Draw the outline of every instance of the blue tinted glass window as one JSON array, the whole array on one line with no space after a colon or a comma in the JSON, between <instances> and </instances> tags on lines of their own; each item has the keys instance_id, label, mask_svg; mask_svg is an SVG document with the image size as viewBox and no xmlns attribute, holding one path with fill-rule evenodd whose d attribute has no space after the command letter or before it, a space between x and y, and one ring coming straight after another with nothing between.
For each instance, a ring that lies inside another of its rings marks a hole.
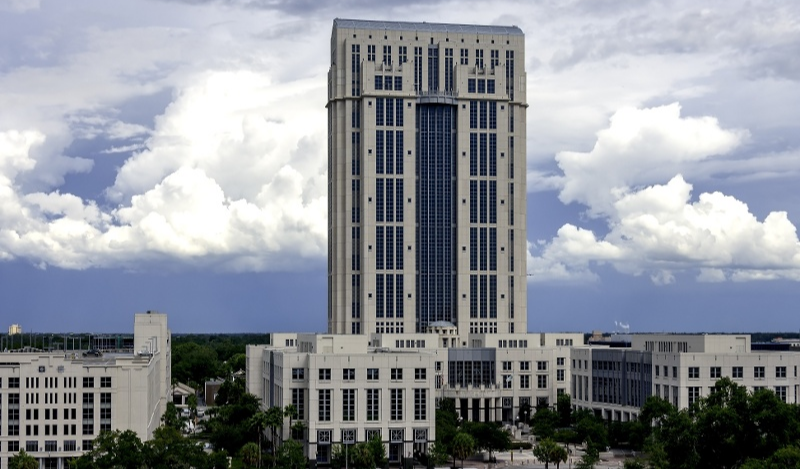
<instances>
[{"instance_id":1,"label":"blue tinted glass window","mask_svg":"<svg viewBox=\"0 0 800 469\"><path fill-rule=\"evenodd\" d=\"M383 174L385 161L384 160L384 130L376 130L376 174Z\"/></svg>"}]
</instances>

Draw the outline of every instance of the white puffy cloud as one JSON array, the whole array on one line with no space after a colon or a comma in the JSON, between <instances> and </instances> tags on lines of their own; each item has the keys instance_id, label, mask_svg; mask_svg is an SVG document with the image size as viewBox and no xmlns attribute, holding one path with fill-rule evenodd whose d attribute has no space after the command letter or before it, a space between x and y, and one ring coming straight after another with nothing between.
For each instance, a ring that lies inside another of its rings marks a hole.
<instances>
[{"instance_id":1,"label":"white puffy cloud","mask_svg":"<svg viewBox=\"0 0 800 469\"><path fill-rule=\"evenodd\" d=\"M325 256L327 211L324 150L324 111L299 103L324 97L324 90L316 81L298 82L291 85L272 85L269 76L252 72L206 72L196 77L158 119L144 150L125 161L109 193L120 203L117 207L100 209L94 201L85 201L74 195L42 191L24 192L17 183L21 176L35 169L34 149L46 140L40 132L7 132L0 135L0 185L3 219L17 221L0 227L0 257L23 257L41 265L75 268L122 266L135 269L150 261L168 259L231 270L255 271L300 268L304 259L319 260Z\"/></svg>"},{"instance_id":2,"label":"white puffy cloud","mask_svg":"<svg viewBox=\"0 0 800 469\"><path fill-rule=\"evenodd\" d=\"M719 282L728 279L739 281L762 279L800 279L800 244L795 227L784 212L772 212L763 220L758 220L743 202L718 192L700 194L697 200L692 200L692 187L679 174L666 184L655 185L627 193L614 202L609 220L609 232L600 238L592 232L567 224L562 227L555 238L538 249L541 254L533 258L533 268L544 262L554 265L563 265L566 272L575 267L580 281L589 265L610 264L622 272L638 276L648 271L653 284L667 285L675 282L675 271L698 271L697 280L705 282ZM550 277L543 276L540 280L563 280L563 274Z\"/></svg>"},{"instance_id":3,"label":"white puffy cloud","mask_svg":"<svg viewBox=\"0 0 800 469\"><path fill-rule=\"evenodd\" d=\"M565 203L577 202L587 206L590 216L610 215L614 201L635 186L662 181L681 171L685 164L697 162L713 156L727 153L739 145L747 135L746 131L721 129L716 119L709 117L681 117L679 103L647 109L622 108L610 118L610 126L598 132L595 145L590 152L561 152L556 155L556 159L564 174L564 183L559 195L560 200Z\"/></svg>"},{"instance_id":4,"label":"white puffy cloud","mask_svg":"<svg viewBox=\"0 0 800 469\"><path fill-rule=\"evenodd\" d=\"M668 285L676 282L676 272L693 271L700 282L743 281L761 279L800 278L800 245L796 231L786 212L773 211L759 221L744 202L720 192L701 193L693 200L692 187L680 173L688 169L691 173L708 175L728 171L736 174L748 172L756 179L769 164L748 159L731 159L724 157L748 139L747 131L723 129L713 117L681 117L678 103L647 109L623 109L613 115L607 128L597 132L597 141L590 152L561 152L555 157L563 174L552 176L549 181L561 183L560 200L565 203L576 202L586 207L588 215L605 221L607 232L598 233L567 223L551 241L539 244L531 255L529 271L540 270L536 280L564 281L571 272L574 280L583 281L593 265L610 264L623 273L648 276L655 285ZM765 156L777 171L791 172L797 169L796 153L790 151ZM543 266L555 266L547 276Z\"/></svg>"}]
</instances>

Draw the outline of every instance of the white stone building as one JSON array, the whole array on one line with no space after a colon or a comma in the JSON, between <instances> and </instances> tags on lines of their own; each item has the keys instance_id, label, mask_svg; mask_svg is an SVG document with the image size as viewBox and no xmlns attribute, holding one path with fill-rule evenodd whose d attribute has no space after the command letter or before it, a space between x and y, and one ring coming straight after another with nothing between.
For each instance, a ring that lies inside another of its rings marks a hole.
<instances>
[{"instance_id":1,"label":"white stone building","mask_svg":"<svg viewBox=\"0 0 800 469\"><path fill-rule=\"evenodd\" d=\"M275 346L248 346L247 388L249 392L259 397L265 408L294 404L298 412L298 419L306 425L305 433L294 436L304 443L307 456L322 464L330 462L332 444L364 442L377 435L387 444L387 455L390 461L399 462L401 457L411 455L414 450L423 451L434 437L435 395L433 366L437 356L437 350L405 351L368 347L368 337L361 335L297 334L295 338L287 334L274 334L272 342ZM290 437L287 419L281 439ZM285 340L289 340L296 345L285 347Z\"/></svg>"},{"instance_id":2,"label":"white stone building","mask_svg":"<svg viewBox=\"0 0 800 469\"><path fill-rule=\"evenodd\" d=\"M134 430L143 441L149 439L158 426L171 396L170 335L165 314L149 313L135 314L134 331L135 347L133 351L85 355L79 350L8 352L0 353L0 467L7 468L8 460L22 449L39 460L42 468L65 468L67 460L91 449L93 440L102 430Z\"/></svg>"},{"instance_id":3,"label":"white stone building","mask_svg":"<svg viewBox=\"0 0 800 469\"><path fill-rule=\"evenodd\" d=\"M261 399L264 408L294 404L308 431L294 438L304 442L307 456L322 464L330 462L330 444L363 442L376 433L384 441L390 461L399 461L401 456L426 451L435 434L434 414L436 402L442 398L452 398L463 420L515 422L522 410L542 405L554 405L559 394L568 392L570 375L569 365L570 345L582 344L583 334L473 334L467 338L472 347L442 347L442 334L373 334L368 338L362 335L302 334L271 334L270 346L252 345L247 348L247 390ZM287 418L282 438L290 437Z\"/></svg>"},{"instance_id":4,"label":"white stone building","mask_svg":"<svg viewBox=\"0 0 800 469\"><path fill-rule=\"evenodd\" d=\"M792 351L752 351L749 335L661 334L639 334L630 336L630 347L614 347L591 345L573 348L571 355L571 395L575 408L592 410L608 419L626 421L637 417L641 406L649 396L660 396L678 408L686 408L700 398L708 395L719 378L727 377L751 391L764 388L774 391L785 403L798 403L800 353Z\"/></svg>"}]
</instances>

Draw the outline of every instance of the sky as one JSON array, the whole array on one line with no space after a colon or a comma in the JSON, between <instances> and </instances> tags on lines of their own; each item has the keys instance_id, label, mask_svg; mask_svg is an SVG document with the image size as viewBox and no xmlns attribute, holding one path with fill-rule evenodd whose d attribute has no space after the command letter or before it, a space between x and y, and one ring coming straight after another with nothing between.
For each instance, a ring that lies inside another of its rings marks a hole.
<instances>
[{"instance_id":1,"label":"sky","mask_svg":"<svg viewBox=\"0 0 800 469\"><path fill-rule=\"evenodd\" d=\"M152 310L168 313L172 332L324 331L326 327L327 173L325 104L332 19L337 18L517 25L525 32L527 84L528 324L529 331L616 331L626 324L631 332L696 331L799 331L796 303L800 296L800 104L800 3L793 1L700 1L592 0L494 1L126 0L0 0L0 327L19 322L26 332L131 331L134 313Z\"/></svg>"}]
</instances>

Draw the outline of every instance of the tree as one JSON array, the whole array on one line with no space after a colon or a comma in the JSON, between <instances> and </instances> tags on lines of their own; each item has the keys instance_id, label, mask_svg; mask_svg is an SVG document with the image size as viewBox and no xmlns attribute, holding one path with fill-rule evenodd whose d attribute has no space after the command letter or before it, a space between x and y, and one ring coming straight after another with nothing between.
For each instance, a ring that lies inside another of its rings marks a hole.
<instances>
[{"instance_id":1,"label":"tree","mask_svg":"<svg viewBox=\"0 0 800 469\"><path fill-rule=\"evenodd\" d=\"M238 454L243 445L248 442L255 442L253 428L248 426L248 422L254 414L260 411L260 405L257 397L245 391L242 380L232 381L226 380L221 387L218 396L218 406L209 410L209 419L204 423L209 432L209 441L219 450L224 450L231 454Z\"/></svg>"},{"instance_id":2,"label":"tree","mask_svg":"<svg viewBox=\"0 0 800 469\"><path fill-rule=\"evenodd\" d=\"M147 450L145 446L138 437L136 433L131 430L123 431L115 430L113 431L103 431L94 441L94 446L92 450L84 454L76 460L75 467L80 469L101 468L140 469L145 467L148 459Z\"/></svg>"},{"instance_id":3,"label":"tree","mask_svg":"<svg viewBox=\"0 0 800 469\"><path fill-rule=\"evenodd\" d=\"M587 447L590 446L598 452L602 449L605 449L608 444L607 430L604 422L602 418L587 411L576 412L576 423L575 428L578 440L583 442L587 442Z\"/></svg>"},{"instance_id":4,"label":"tree","mask_svg":"<svg viewBox=\"0 0 800 469\"><path fill-rule=\"evenodd\" d=\"M623 466L624 469L646 469L646 467L644 463L639 459L628 459L630 460L625 460Z\"/></svg>"},{"instance_id":5,"label":"tree","mask_svg":"<svg viewBox=\"0 0 800 469\"><path fill-rule=\"evenodd\" d=\"M174 403L168 401L165 412L161 417L161 421L163 425L173 428L181 432L185 427L186 419L182 417L180 411Z\"/></svg>"},{"instance_id":6,"label":"tree","mask_svg":"<svg viewBox=\"0 0 800 469\"><path fill-rule=\"evenodd\" d=\"M176 429L166 426L161 426L154 431L153 439L145 443L148 462L147 467L151 469L169 469L174 468L185 469L209 466L209 459L202 447L185 437Z\"/></svg>"},{"instance_id":7,"label":"tree","mask_svg":"<svg viewBox=\"0 0 800 469\"><path fill-rule=\"evenodd\" d=\"M243 463L249 468L256 467L260 464L261 452L259 446L252 442L248 442L241 448L240 452Z\"/></svg>"},{"instance_id":8,"label":"tree","mask_svg":"<svg viewBox=\"0 0 800 469\"><path fill-rule=\"evenodd\" d=\"M297 418L298 414L296 406L293 404L289 404L284 407L283 412L284 416L289 419L289 425L290 433L293 428L293 424L292 420Z\"/></svg>"},{"instance_id":9,"label":"tree","mask_svg":"<svg viewBox=\"0 0 800 469\"><path fill-rule=\"evenodd\" d=\"M452 455L452 441L458 431L459 424L458 420L458 416L456 412L454 400L450 398L444 398L439 401L439 405L435 414L435 440L437 444L437 448L448 455Z\"/></svg>"},{"instance_id":10,"label":"tree","mask_svg":"<svg viewBox=\"0 0 800 469\"><path fill-rule=\"evenodd\" d=\"M303 445L297 441L289 440L282 444L279 450L277 465L283 469L303 469L306 465L306 459L303 450Z\"/></svg>"},{"instance_id":11,"label":"tree","mask_svg":"<svg viewBox=\"0 0 800 469\"><path fill-rule=\"evenodd\" d=\"M276 454L278 429L282 429L284 416L283 409L279 407L271 407L266 412L266 424L270 429L272 437L272 449L273 463L275 462Z\"/></svg>"},{"instance_id":12,"label":"tree","mask_svg":"<svg viewBox=\"0 0 800 469\"><path fill-rule=\"evenodd\" d=\"M217 353L212 347L191 343L187 343L173 344L172 351L172 376L180 381L185 382L197 387L207 379L219 376L220 364Z\"/></svg>"},{"instance_id":13,"label":"tree","mask_svg":"<svg viewBox=\"0 0 800 469\"><path fill-rule=\"evenodd\" d=\"M565 462L567 459L567 451L551 439L548 438L541 441L537 444L533 451L534 456L541 461L545 463L545 468L548 468L550 462L554 462L558 466L561 462Z\"/></svg>"},{"instance_id":14,"label":"tree","mask_svg":"<svg viewBox=\"0 0 800 469\"><path fill-rule=\"evenodd\" d=\"M460 459L462 468L463 468L463 460L471 455L475 452L475 441L468 433L460 431L453 437L452 446L452 453L454 465L456 459Z\"/></svg>"},{"instance_id":15,"label":"tree","mask_svg":"<svg viewBox=\"0 0 800 469\"><path fill-rule=\"evenodd\" d=\"M440 443L436 442L429 445L427 456L434 467L447 463L449 457L449 453L444 445Z\"/></svg>"},{"instance_id":16,"label":"tree","mask_svg":"<svg viewBox=\"0 0 800 469\"><path fill-rule=\"evenodd\" d=\"M381 437L377 435L373 435L373 436L366 444L369 449L370 454L372 458L372 464L371 469L377 467L382 467L386 464L387 460L386 455L386 449Z\"/></svg>"},{"instance_id":17,"label":"tree","mask_svg":"<svg viewBox=\"0 0 800 469\"><path fill-rule=\"evenodd\" d=\"M489 452L490 458L494 452L506 450L511 447L511 437L509 433L503 429L499 422L467 422L461 428L470 434L475 441L478 448Z\"/></svg>"},{"instance_id":18,"label":"tree","mask_svg":"<svg viewBox=\"0 0 800 469\"><path fill-rule=\"evenodd\" d=\"M557 413L559 417L559 427L568 427L571 423L572 411L571 398L569 394L562 394L557 397Z\"/></svg>"},{"instance_id":19,"label":"tree","mask_svg":"<svg viewBox=\"0 0 800 469\"><path fill-rule=\"evenodd\" d=\"M193 423L197 424L197 416L198 400L196 394L190 394L187 400L187 405L190 413L190 417L193 421Z\"/></svg>"},{"instance_id":20,"label":"tree","mask_svg":"<svg viewBox=\"0 0 800 469\"><path fill-rule=\"evenodd\" d=\"M258 453L258 467L261 467L262 442L263 436L263 432L268 426L269 415L263 411L259 410L249 418L247 422L248 429L256 429ZM273 437L273 461L274 463L275 455L275 442Z\"/></svg>"},{"instance_id":21,"label":"tree","mask_svg":"<svg viewBox=\"0 0 800 469\"><path fill-rule=\"evenodd\" d=\"M9 469L38 469L39 463L36 459L25 452L25 450L20 450L20 452L9 459L8 465Z\"/></svg>"},{"instance_id":22,"label":"tree","mask_svg":"<svg viewBox=\"0 0 800 469\"><path fill-rule=\"evenodd\" d=\"M559 415L548 408L539 408L531 420L532 431L538 438L542 439L553 438L555 431L559 424Z\"/></svg>"},{"instance_id":23,"label":"tree","mask_svg":"<svg viewBox=\"0 0 800 469\"><path fill-rule=\"evenodd\" d=\"M580 460L576 465L576 469L592 469L599 460L599 453L597 449L593 446L587 445L586 451L583 455Z\"/></svg>"}]
</instances>

